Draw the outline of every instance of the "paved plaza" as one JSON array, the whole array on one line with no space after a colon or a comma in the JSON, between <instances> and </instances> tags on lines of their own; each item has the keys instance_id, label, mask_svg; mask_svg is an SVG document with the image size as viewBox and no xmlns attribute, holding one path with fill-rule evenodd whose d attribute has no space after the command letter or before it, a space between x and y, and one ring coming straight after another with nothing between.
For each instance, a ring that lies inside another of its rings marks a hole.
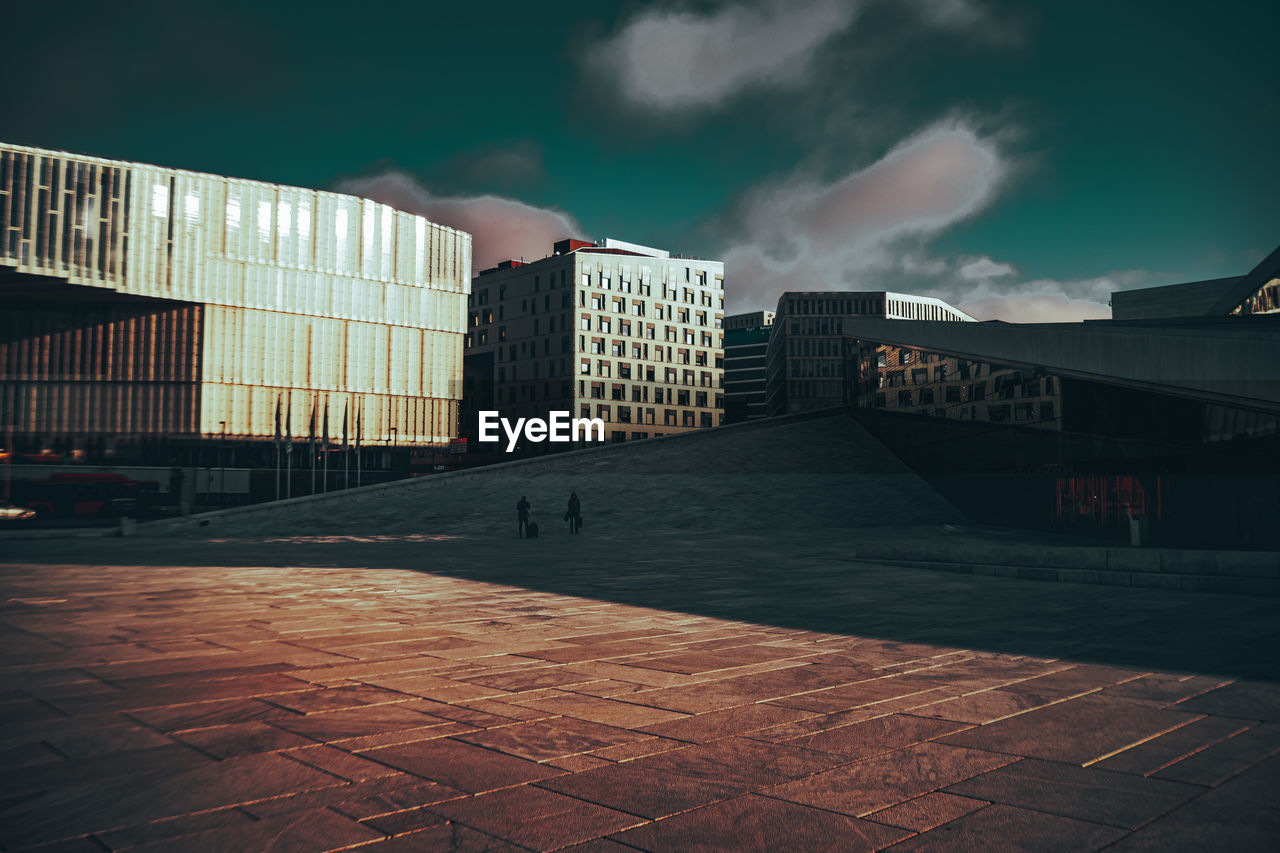
<instances>
[{"instance_id":1,"label":"paved plaza","mask_svg":"<svg viewBox=\"0 0 1280 853\"><path fill-rule=\"evenodd\" d=\"M634 456L632 472L545 470L448 478L362 504L305 507L278 518L269 510L194 534L141 538L0 541L0 754L0 848L8 850L583 850L1274 850L1280 843L1280 599L1026 581L877 565L848 558L858 507L883 507L876 535L925 540L957 535L948 509L897 470L898 493L841 492L823 478L860 476L832 456L821 470L767 486L768 451L733 478L694 478L681 498L668 495L680 456L706 444L670 442L666 461ZM571 483L582 493L588 528L572 538L554 518L537 541L515 539L514 501L527 490L538 515ZM718 490L743 510L713 524L698 502ZM777 530L746 523L772 496ZM909 508L920 523L886 528ZM605 454L573 465L622 465ZM635 503L610 503L608 487Z\"/></svg>"}]
</instances>

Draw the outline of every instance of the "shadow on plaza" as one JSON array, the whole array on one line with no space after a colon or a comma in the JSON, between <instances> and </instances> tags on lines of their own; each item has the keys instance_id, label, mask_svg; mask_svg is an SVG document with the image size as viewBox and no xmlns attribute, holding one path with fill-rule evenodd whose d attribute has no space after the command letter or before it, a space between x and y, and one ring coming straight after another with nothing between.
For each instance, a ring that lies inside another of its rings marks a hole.
<instances>
[{"instance_id":1,"label":"shadow on plaza","mask_svg":"<svg viewBox=\"0 0 1280 853\"><path fill-rule=\"evenodd\" d=\"M10 541L0 562L75 566L89 574L95 565L153 567L194 566L211 573L222 567L315 567L339 570L403 570L739 622L940 647L931 654L963 649L1113 665L1146 671L1201 673L1280 681L1280 599L1013 580L857 563L845 557L851 531L785 533L652 531L630 535L568 536L558 530L535 541L467 535L308 535L214 539L121 539L50 542ZM899 530L902 535L946 535L941 529ZM548 604L547 617L554 618L554 603Z\"/></svg>"}]
</instances>

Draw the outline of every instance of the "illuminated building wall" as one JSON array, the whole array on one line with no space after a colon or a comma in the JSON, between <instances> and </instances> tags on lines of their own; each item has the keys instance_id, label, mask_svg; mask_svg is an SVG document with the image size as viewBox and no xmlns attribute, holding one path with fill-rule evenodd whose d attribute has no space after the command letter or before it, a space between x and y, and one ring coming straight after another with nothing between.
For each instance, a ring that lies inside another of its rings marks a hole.
<instances>
[{"instance_id":1,"label":"illuminated building wall","mask_svg":"<svg viewBox=\"0 0 1280 853\"><path fill-rule=\"evenodd\" d=\"M555 244L555 255L529 263L511 261L480 274L472 285L468 354L474 366L473 382L485 384L484 406L494 405L505 417L547 417L550 411L568 411L575 417L603 419L609 441L642 439L719 426L723 423L723 329L724 267L721 261L673 257L666 251L608 239L596 244L568 240Z\"/></svg>"},{"instance_id":2,"label":"illuminated building wall","mask_svg":"<svg viewBox=\"0 0 1280 853\"><path fill-rule=\"evenodd\" d=\"M30 437L55 438L225 435L245 439L274 437L277 405L289 416L293 437L307 436L313 410L318 434L326 405L331 440L340 436L345 412L351 433L360 411L365 443L439 444L456 434L470 269L470 235L376 203L352 196L0 144L0 298L5 308L0 324L0 418Z\"/></svg>"}]
</instances>

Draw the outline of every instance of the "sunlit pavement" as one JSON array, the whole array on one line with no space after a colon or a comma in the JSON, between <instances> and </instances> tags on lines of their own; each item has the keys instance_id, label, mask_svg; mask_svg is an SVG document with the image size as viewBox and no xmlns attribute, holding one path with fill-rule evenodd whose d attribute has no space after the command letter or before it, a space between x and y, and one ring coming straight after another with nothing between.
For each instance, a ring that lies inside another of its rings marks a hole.
<instances>
[{"instance_id":1,"label":"sunlit pavement","mask_svg":"<svg viewBox=\"0 0 1280 853\"><path fill-rule=\"evenodd\" d=\"M657 531L633 536L567 537L558 530L536 541L443 534L4 542L0 568L2 651L0 845L7 849L319 850L363 846L376 850L580 850L1058 849L1275 849L1280 838L1280 689L1277 682L1278 600L1008 580L858 564L842 557L841 534Z\"/></svg>"}]
</instances>

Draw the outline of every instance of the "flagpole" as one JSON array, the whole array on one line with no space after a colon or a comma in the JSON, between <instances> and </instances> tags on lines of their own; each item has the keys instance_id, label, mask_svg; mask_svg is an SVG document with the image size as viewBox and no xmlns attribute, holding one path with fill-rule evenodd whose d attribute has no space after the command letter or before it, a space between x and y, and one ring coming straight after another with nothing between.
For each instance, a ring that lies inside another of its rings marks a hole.
<instances>
[{"instance_id":1,"label":"flagpole","mask_svg":"<svg viewBox=\"0 0 1280 853\"><path fill-rule=\"evenodd\" d=\"M274 441L275 463L275 500L279 502L281 495L281 448L282 440L281 417L281 403L280 396L278 393L275 410L275 432Z\"/></svg>"},{"instance_id":2,"label":"flagpole","mask_svg":"<svg viewBox=\"0 0 1280 853\"><path fill-rule=\"evenodd\" d=\"M350 489L349 464L350 449L348 429L349 399L344 406L343 432L342 443L342 455L344 463L344 489Z\"/></svg>"},{"instance_id":3,"label":"flagpole","mask_svg":"<svg viewBox=\"0 0 1280 853\"><path fill-rule=\"evenodd\" d=\"M329 404L326 396L323 419L322 447L323 463L323 472L322 491L327 493L328 479L328 438L329 440L328 427Z\"/></svg>"},{"instance_id":4,"label":"flagpole","mask_svg":"<svg viewBox=\"0 0 1280 853\"><path fill-rule=\"evenodd\" d=\"M315 399L312 398L311 413L309 424L308 448L311 464L311 483L310 494L315 494L316 473L315 434Z\"/></svg>"},{"instance_id":5,"label":"flagpole","mask_svg":"<svg viewBox=\"0 0 1280 853\"><path fill-rule=\"evenodd\" d=\"M286 438L285 448L286 466L285 488L286 492L286 499L291 498L292 474L292 460L293 446L291 426L291 391L288 400L287 412L285 420Z\"/></svg>"}]
</instances>

